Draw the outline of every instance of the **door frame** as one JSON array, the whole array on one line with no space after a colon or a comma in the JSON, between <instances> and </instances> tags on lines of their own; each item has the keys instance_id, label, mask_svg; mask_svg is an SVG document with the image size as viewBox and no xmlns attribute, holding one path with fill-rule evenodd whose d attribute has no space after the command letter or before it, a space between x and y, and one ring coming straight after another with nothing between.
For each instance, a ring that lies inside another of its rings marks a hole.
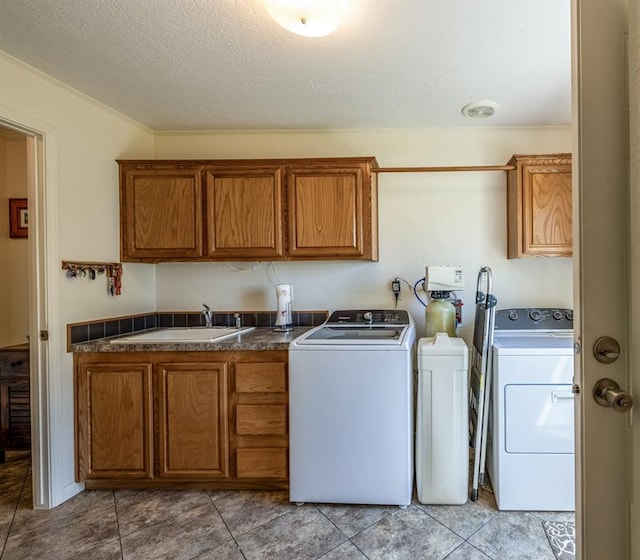
<instances>
[{"instance_id":1,"label":"door frame","mask_svg":"<svg viewBox=\"0 0 640 560\"><path fill-rule=\"evenodd\" d=\"M47 272L57 269L58 249L56 198L58 149L56 127L5 107L0 105L0 125L27 136L27 195L30 213L29 235L27 243L28 259L29 324L30 358L31 447L33 503L34 509L50 509L77 493L77 489L65 489L60 469L56 468L55 453L58 438L55 430L61 410L56 404L60 388L60 350L62 342L56 328L50 329L50 325L58 325L59 307L52 302L57 301L57 277ZM41 332L48 333L48 340L41 338Z\"/></svg>"}]
</instances>

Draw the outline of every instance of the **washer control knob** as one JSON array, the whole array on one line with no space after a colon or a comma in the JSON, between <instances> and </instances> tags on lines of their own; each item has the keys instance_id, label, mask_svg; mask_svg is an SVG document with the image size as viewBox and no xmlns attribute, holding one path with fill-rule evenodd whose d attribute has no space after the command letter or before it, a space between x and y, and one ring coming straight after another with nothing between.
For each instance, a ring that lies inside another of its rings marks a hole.
<instances>
[{"instance_id":1,"label":"washer control knob","mask_svg":"<svg viewBox=\"0 0 640 560\"><path fill-rule=\"evenodd\" d=\"M542 317L542 316L539 310L534 310L536 309L529 311L529 318L533 321L539 321Z\"/></svg>"},{"instance_id":2,"label":"washer control knob","mask_svg":"<svg viewBox=\"0 0 640 560\"><path fill-rule=\"evenodd\" d=\"M553 313L553 318L556 320L560 320L563 318L563 314L559 310L555 310Z\"/></svg>"},{"instance_id":3,"label":"washer control knob","mask_svg":"<svg viewBox=\"0 0 640 560\"><path fill-rule=\"evenodd\" d=\"M514 321L518 319L518 313L514 310L513 310L509 312L508 316L510 320Z\"/></svg>"},{"instance_id":4,"label":"washer control knob","mask_svg":"<svg viewBox=\"0 0 640 560\"><path fill-rule=\"evenodd\" d=\"M370 324L373 322L373 316L372 312L365 312L363 316L365 321Z\"/></svg>"},{"instance_id":5,"label":"washer control knob","mask_svg":"<svg viewBox=\"0 0 640 560\"><path fill-rule=\"evenodd\" d=\"M572 310L568 310L566 313L566 319L570 321L573 321L574 315Z\"/></svg>"}]
</instances>

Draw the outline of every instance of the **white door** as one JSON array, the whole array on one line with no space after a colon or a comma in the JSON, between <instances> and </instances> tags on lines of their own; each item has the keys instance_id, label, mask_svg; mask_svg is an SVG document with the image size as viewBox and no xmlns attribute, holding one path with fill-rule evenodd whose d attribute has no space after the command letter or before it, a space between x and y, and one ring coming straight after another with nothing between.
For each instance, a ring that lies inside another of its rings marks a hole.
<instances>
[{"instance_id":1,"label":"white door","mask_svg":"<svg viewBox=\"0 0 640 560\"><path fill-rule=\"evenodd\" d=\"M597 404L592 395L594 385L600 378L612 378L624 389L640 395L639 333L640 303L636 300L640 292L640 204L637 138L634 146L635 176L629 180L629 101L637 108L639 61L638 51L631 53L635 70L630 74L636 83L636 92L627 97L626 66L626 32L628 20L636 22L628 27L633 36L638 32L638 18L628 18L628 7L634 13L640 0L573 0L574 213L576 235L574 252L575 330L581 353L576 355L575 380L580 390L576 408L577 443L576 462L578 486L576 498L578 559L587 560L640 560L640 524L633 518L632 495L639 497L640 468L633 469L633 444L640 431L633 426L634 417L640 409L640 401L631 412L620 413ZM596 360L593 349L596 340L605 335L617 339L621 348L620 358L607 365ZM637 135L638 117L632 127Z\"/></svg>"}]
</instances>

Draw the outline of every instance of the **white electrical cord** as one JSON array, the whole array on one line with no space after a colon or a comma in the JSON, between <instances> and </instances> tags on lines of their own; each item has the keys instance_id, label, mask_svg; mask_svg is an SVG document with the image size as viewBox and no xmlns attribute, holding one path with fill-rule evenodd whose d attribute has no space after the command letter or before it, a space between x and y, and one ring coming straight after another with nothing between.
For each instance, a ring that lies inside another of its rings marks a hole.
<instances>
[{"instance_id":1,"label":"white electrical cord","mask_svg":"<svg viewBox=\"0 0 640 560\"><path fill-rule=\"evenodd\" d=\"M403 278L398 276L397 279L398 280L405 283L410 291L411 292L413 293L414 292L414 288L412 284L410 282Z\"/></svg>"},{"instance_id":2,"label":"white electrical cord","mask_svg":"<svg viewBox=\"0 0 640 560\"><path fill-rule=\"evenodd\" d=\"M275 267L275 263L273 262L274 261L270 262L269 267L267 273L271 272L272 277L270 280L273 286L276 286L282 283Z\"/></svg>"},{"instance_id":3,"label":"white electrical cord","mask_svg":"<svg viewBox=\"0 0 640 560\"><path fill-rule=\"evenodd\" d=\"M248 268L245 269L236 267L227 262L228 263L225 263L230 269L236 272L243 273L248 273L253 272L259 269L263 266L264 262L258 262L253 264Z\"/></svg>"}]
</instances>

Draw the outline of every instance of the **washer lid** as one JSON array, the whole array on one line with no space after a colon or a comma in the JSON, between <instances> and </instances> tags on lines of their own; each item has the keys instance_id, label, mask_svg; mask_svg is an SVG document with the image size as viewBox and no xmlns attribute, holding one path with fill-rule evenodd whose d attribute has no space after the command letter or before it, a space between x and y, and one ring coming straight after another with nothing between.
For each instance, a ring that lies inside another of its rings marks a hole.
<instances>
[{"instance_id":1,"label":"washer lid","mask_svg":"<svg viewBox=\"0 0 640 560\"><path fill-rule=\"evenodd\" d=\"M343 344L366 345L398 345L402 344L408 326L384 326L376 325L368 327L358 326L359 327L327 325L316 329L303 336L302 340L299 340L298 344Z\"/></svg>"}]
</instances>

